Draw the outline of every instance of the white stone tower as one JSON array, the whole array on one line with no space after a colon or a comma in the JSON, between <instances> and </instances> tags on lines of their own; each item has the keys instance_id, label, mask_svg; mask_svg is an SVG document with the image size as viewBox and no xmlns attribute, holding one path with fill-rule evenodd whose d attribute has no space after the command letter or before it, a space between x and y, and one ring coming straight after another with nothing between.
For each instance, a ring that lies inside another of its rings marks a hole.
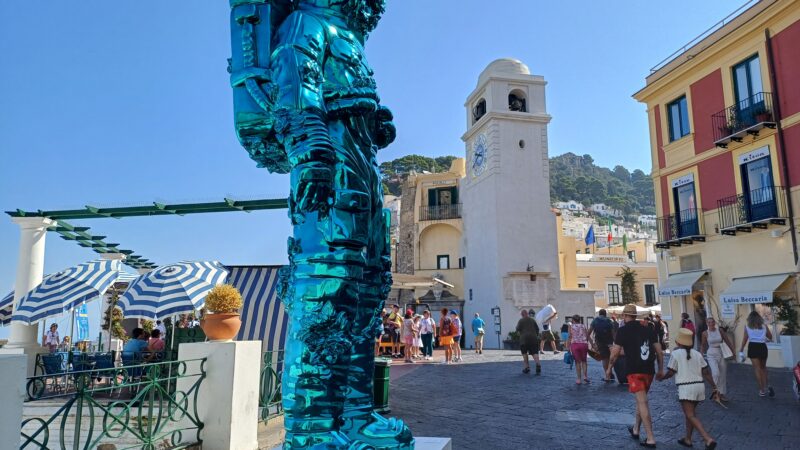
<instances>
[{"instance_id":1,"label":"white stone tower","mask_svg":"<svg viewBox=\"0 0 800 450\"><path fill-rule=\"evenodd\" d=\"M487 323L485 345L489 348L498 347L498 341L491 315L492 307L499 306L502 313L501 340L515 329L521 309L539 309L549 303L558 304L559 274L556 221L551 208L550 195L547 125L551 119L545 108L545 81L542 76L532 75L526 65L516 59L500 59L491 63L480 75L477 86L466 100L467 130L462 139L466 145L467 174L461 186L465 229L464 243L466 259L465 278L465 326L467 333L467 348L473 341L469 325L476 311Z\"/></svg>"}]
</instances>

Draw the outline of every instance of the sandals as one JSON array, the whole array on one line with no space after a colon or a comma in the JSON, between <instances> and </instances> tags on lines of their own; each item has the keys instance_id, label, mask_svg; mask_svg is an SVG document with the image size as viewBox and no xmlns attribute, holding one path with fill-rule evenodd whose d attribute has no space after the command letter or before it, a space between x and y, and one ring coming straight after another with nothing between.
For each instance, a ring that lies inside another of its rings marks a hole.
<instances>
[{"instance_id":1,"label":"sandals","mask_svg":"<svg viewBox=\"0 0 800 450\"><path fill-rule=\"evenodd\" d=\"M690 442L688 442L684 439L686 438L681 438L677 440L677 443L682 446L691 448L694 445Z\"/></svg>"},{"instance_id":2,"label":"sandals","mask_svg":"<svg viewBox=\"0 0 800 450\"><path fill-rule=\"evenodd\" d=\"M634 439L638 441L640 438L639 434L635 434L633 431L633 426L628 426L627 428L632 439Z\"/></svg>"},{"instance_id":3,"label":"sandals","mask_svg":"<svg viewBox=\"0 0 800 450\"><path fill-rule=\"evenodd\" d=\"M650 448L655 448L657 447L656 443L648 443L645 441L641 442L640 441L640 446Z\"/></svg>"},{"instance_id":4,"label":"sandals","mask_svg":"<svg viewBox=\"0 0 800 450\"><path fill-rule=\"evenodd\" d=\"M530 373L530 369L529 367L525 367L522 372L525 374L526 374Z\"/></svg>"},{"instance_id":5,"label":"sandals","mask_svg":"<svg viewBox=\"0 0 800 450\"><path fill-rule=\"evenodd\" d=\"M708 444L705 445L705 449L708 450L712 450L716 448L717 446L717 442L715 441L713 441Z\"/></svg>"},{"instance_id":6,"label":"sandals","mask_svg":"<svg viewBox=\"0 0 800 450\"><path fill-rule=\"evenodd\" d=\"M590 380L588 378L584 378L583 382L585 383L583 384L590 384Z\"/></svg>"}]
</instances>

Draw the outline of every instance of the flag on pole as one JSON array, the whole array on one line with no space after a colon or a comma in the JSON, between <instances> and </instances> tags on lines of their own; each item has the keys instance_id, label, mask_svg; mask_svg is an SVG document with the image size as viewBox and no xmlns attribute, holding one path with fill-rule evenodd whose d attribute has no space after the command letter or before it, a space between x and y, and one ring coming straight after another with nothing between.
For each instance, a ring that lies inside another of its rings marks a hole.
<instances>
[{"instance_id":1,"label":"flag on pole","mask_svg":"<svg viewBox=\"0 0 800 450\"><path fill-rule=\"evenodd\" d=\"M76 309L76 313L75 317L77 329L77 337L76 342L85 340L89 338L89 321L88 316L87 305L84 303Z\"/></svg>"},{"instance_id":2,"label":"flag on pole","mask_svg":"<svg viewBox=\"0 0 800 450\"><path fill-rule=\"evenodd\" d=\"M586 245L591 245L595 244L595 235L593 227L593 225L591 225L586 235L584 240Z\"/></svg>"},{"instance_id":3,"label":"flag on pole","mask_svg":"<svg viewBox=\"0 0 800 450\"><path fill-rule=\"evenodd\" d=\"M612 223L611 219L608 219L608 228L609 228L608 232L608 236L607 240L609 245L609 247L612 242L613 238L612 227Z\"/></svg>"}]
</instances>

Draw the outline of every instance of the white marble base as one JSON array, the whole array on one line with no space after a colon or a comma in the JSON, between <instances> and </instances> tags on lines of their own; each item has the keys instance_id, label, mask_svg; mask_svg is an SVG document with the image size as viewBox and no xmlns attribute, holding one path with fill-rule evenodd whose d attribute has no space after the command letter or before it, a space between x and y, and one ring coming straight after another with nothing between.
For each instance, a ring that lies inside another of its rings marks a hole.
<instances>
[{"instance_id":1,"label":"white marble base","mask_svg":"<svg viewBox=\"0 0 800 450\"><path fill-rule=\"evenodd\" d=\"M451 438L423 437L419 437L415 436L415 450L452 450L452 443ZM283 446L273 447L273 450L281 450Z\"/></svg>"},{"instance_id":2,"label":"white marble base","mask_svg":"<svg viewBox=\"0 0 800 450\"><path fill-rule=\"evenodd\" d=\"M429 437L415 437L415 450L452 450L452 442L451 438Z\"/></svg>"}]
</instances>

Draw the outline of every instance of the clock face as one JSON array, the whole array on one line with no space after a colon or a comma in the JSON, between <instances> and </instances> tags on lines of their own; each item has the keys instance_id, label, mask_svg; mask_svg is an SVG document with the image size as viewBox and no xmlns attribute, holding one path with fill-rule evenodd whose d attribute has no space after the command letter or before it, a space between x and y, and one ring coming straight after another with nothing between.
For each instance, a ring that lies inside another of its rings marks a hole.
<instances>
[{"instance_id":1,"label":"clock face","mask_svg":"<svg viewBox=\"0 0 800 450\"><path fill-rule=\"evenodd\" d=\"M488 158L488 149L485 134L480 134L473 144L472 169L473 175L476 177L481 175L484 171L486 167Z\"/></svg>"}]
</instances>

